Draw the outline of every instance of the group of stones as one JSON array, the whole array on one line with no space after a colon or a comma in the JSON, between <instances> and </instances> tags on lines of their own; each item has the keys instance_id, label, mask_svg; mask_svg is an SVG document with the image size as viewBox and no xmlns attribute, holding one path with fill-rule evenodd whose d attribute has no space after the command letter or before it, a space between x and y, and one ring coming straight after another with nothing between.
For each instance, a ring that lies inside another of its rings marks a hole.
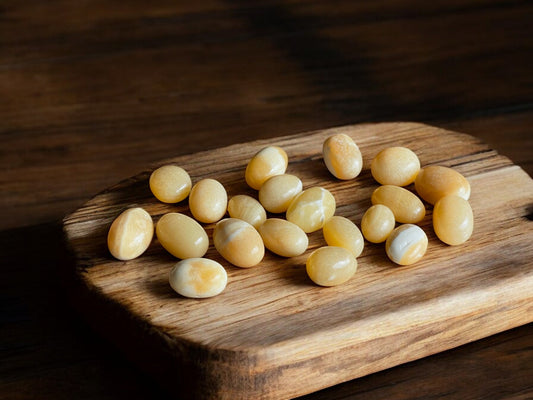
<instances>
[{"instance_id":1,"label":"group of stones","mask_svg":"<svg viewBox=\"0 0 533 400\"><path fill-rule=\"evenodd\" d=\"M464 177L453 169L442 166L428 166L421 169L419 159L413 151L404 147L389 147L378 153L371 162L371 174L380 185L371 196L372 206L365 212L361 221L361 231L350 219L335 215L336 199L329 190L318 186L303 190L303 183L296 175L286 174L289 156L278 146L267 146L254 155L246 166L245 179L250 187L258 191L258 200L251 196L239 194L229 200L224 186L216 179L202 179L193 186L188 172L176 165L165 165L152 172L149 183L151 191L158 200L165 203L179 203L187 198L192 218L184 214L173 212L163 215L156 224L155 233L160 244L171 254L181 260L170 270L169 281L174 290L185 297L198 298L211 297L221 293L227 285L227 272L219 262L203 257L209 248L209 238L201 223L216 223L213 233L213 244L222 257L235 266L247 268L260 264L266 249L282 257L294 257L303 254L308 248L308 234L321 229L327 245L314 250L307 258L306 271L311 280L320 286L335 286L348 281L357 270L357 258L363 251L364 239L375 244L385 242L387 256L398 265L408 265L418 261L426 253L428 242L427 235L417 224L425 217L426 209L421 199L434 206L433 213L433 228L438 238L449 245L463 244L471 236L473 228L473 214L469 203L470 185ZM125 210L113 221L108 234L108 247L112 255L119 260L131 260L141 255L151 243L154 230L152 218L144 209L137 207ZM335 178L342 180L354 179L360 174L363 164L361 152L351 137L344 134L334 134L323 142L323 157L326 167ZM285 218L267 218L267 211L272 214L285 214ZM418 196L404 187L413 183Z\"/></svg>"}]
</instances>

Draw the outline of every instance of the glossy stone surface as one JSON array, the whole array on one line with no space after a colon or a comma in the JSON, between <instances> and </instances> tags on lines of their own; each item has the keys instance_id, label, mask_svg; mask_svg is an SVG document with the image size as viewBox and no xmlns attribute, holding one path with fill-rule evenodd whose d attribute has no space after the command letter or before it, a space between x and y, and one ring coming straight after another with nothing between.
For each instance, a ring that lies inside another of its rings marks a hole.
<instances>
[{"instance_id":1,"label":"glossy stone surface","mask_svg":"<svg viewBox=\"0 0 533 400\"><path fill-rule=\"evenodd\" d=\"M415 181L415 190L421 198L431 204L434 204L441 198L448 195L456 195L466 200L470 197L471 188L469 182L463 175L451 168L436 165L434 166L428 166L421 169Z\"/></svg>"},{"instance_id":2,"label":"glossy stone surface","mask_svg":"<svg viewBox=\"0 0 533 400\"><path fill-rule=\"evenodd\" d=\"M363 164L362 155L357 145L350 136L343 134L336 134L327 138L323 144L323 158L327 168L334 177L344 180L352 179L358 176L361 171Z\"/></svg>"},{"instance_id":3,"label":"glossy stone surface","mask_svg":"<svg viewBox=\"0 0 533 400\"><path fill-rule=\"evenodd\" d=\"M385 242L395 226L395 220L393 212L386 206L382 204L376 204L367 209L361 220L361 227L362 233L366 240L373 243L380 243Z\"/></svg>"},{"instance_id":4,"label":"glossy stone surface","mask_svg":"<svg viewBox=\"0 0 533 400\"><path fill-rule=\"evenodd\" d=\"M262 149L252 157L248 164L245 171L245 179L248 185L255 190L259 190L265 181L272 176L284 174L288 165L288 157L285 151L281 148L277 146L269 146Z\"/></svg>"},{"instance_id":5,"label":"glossy stone surface","mask_svg":"<svg viewBox=\"0 0 533 400\"><path fill-rule=\"evenodd\" d=\"M160 218L156 225L156 235L161 245L171 254L176 257L181 259L202 257L207 251L209 244L208 236L205 230L198 222L186 215L179 213L167 213Z\"/></svg>"},{"instance_id":6,"label":"glossy stone surface","mask_svg":"<svg viewBox=\"0 0 533 400\"><path fill-rule=\"evenodd\" d=\"M131 260L141 255L149 246L153 237L154 229L152 218L143 208L129 208L123 212L113 221L108 232L107 241L110 253L116 258L120 260Z\"/></svg>"},{"instance_id":7,"label":"glossy stone surface","mask_svg":"<svg viewBox=\"0 0 533 400\"><path fill-rule=\"evenodd\" d=\"M428 239L426 234L419 226L411 224L404 224L394 229L387 239L386 244L386 252L389 258L395 263L401 265L410 265L420 260L426 252L428 244Z\"/></svg>"},{"instance_id":8,"label":"glossy stone surface","mask_svg":"<svg viewBox=\"0 0 533 400\"><path fill-rule=\"evenodd\" d=\"M150 188L155 197L160 201L166 203L176 203L182 201L189 195L192 184L189 174L181 167L174 165L165 165L154 170L151 175L149 181Z\"/></svg>"},{"instance_id":9,"label":"glossy stone surface","mask_svg":"<svg viewBox=\"0 0 533 400\"><path fill-rule=\"evenodd\" d=\"M318 285L323 286L334 286L342 284L348 281L355 273L357 269L357 261L352 252L342 247L328 246L324 246L314 251L308 258L306 262L306 271L311 280Z\"/></svg>"},{"instance_id":10,"label":"glossy stone surface","mask_svg":"<svg viewBox=\"0 0 533 400\"><path fill-rule=\"evenodd\" d=\"M293 199L301 192L303 187L302 182L297 176L289 174L284 174L271 177L262 185L258 193L259 199L266 211L273 213L281 213L286 212Z\"/></svg>"},{"instance_id":11,"label":"glossy stone surface","mask_svg":"<svg viewBox=\"0 0 533 400\"><path fill-rule=\"evenodd\" d=\"M357 225L347 218L340 216L333 216L323 225L323 235L326 242L329 246L333 246L342 247L348 250L357 258L362 253L364 246L364 241L363 236Z\"/></svg>"},{"instance_id":12,"label":"glossy stone surface","mask_svg":"<svg viewBox=\"0 0 533 400\"><path fill-rule=\"evenodd\" d=\"M436 202L433 212L433 226L435 233L440 240L449 245L457 245L465 243L472 236L474 225L474 218L473 211L468 201L461 197L454 195L449 195L443 197Z\"/></svg>"},{"instance_id":13,"label":"glossy stone surface","mask_svg":"<svg viewBox=\"0 0 533 400\"><path fill-rule=\"evenodd\" d=\"M194 185L189 196L189 208L192 214L197 221L205 223L211 223L219 221L224 215L227 209L227 194L223 185L218 180L206 178L201 180Z\"/></svg>"},{"instance_id":14,"label":"glossy stone surface","mask_svg":"<svg viewBox=\"0 0 533 400\"><path fill-rule=\"evenodd\" d=\"M190 258L181 261L176 264L169 273L169 282L171 287L178 293L183 296L191 298L207 298L215 296L221 293L225 288L228 280L226 271L221 264L213 260L205 258Z\"/></svg>"},{"instance_id":15,"label":"glossy stone surface","mask_svg":"<svg viewBox=\"0 0 533 400\"><path fill-rule=\"evenodd\" d=\"M302 254L307 250L308 244L308 238L305 232L295 224L283 219L275 218L271 218L266 220L263 224L259 226L258 231L262 238L266 248L276 254L285 257L294 257Z\"/></svg>"},{"instance_id":16,"label":"glossy stone surface","mask_svg":"<svg viewBox=\"0 0 533 400\"><path fill-rule=\"evenodd\" d=\"M413 183L420 169L420 162L416 154L411 150L405 147L389 147L379 152L372 161L371 166L371 174L377 182L383 185L387 185L406 186Z\"/></svg>"},{"instance_id":17,"label":"glossy stone surface","mask_svg":"<svg viewBox=\"0 0 533 400\"><path fill-rule=\"evenodd\" d=\"M324 223L330 219L334 215L336 207L335 198L328 190L321 187L313 187L303 191L292 201L286 213L286 219L291 222L295 223L307 233L313 232L323 227Z\"/></svg>"},{"instance_id":18,"label":"glossy stone surface","mask_svg":"<svg viewBox=\"0 0 533 400\"><path fill-rule=\"evenodd\" d=\"M213 241L216 249L225 259L234 265L243 268L248 268L257 265L263 258L265 250L263 240L255 228L251 225L243 220L232 218L228 218L222 220L217 223L213 232Z\"/></svg>"},{"instance_id":19,"label":"glossy stone surface","mask_svg":"<svg viewBox=\"0 0 533 400\"><path fill-rule=\"evenodd\" d=\"M382 204L388 207L393 212L396 222L403 223L418 223L424 218L426 211L423 203L415 194L404 188L398 186L388 185L379 186L372 194L371 199L372 205Z\"/></svg>"},{"instance_id":20,"label":"glossy stone surface","mask_svg":"<svg viewBox=\"0 0 533 400\"><path fill-rule=\"evenodd\" d=\"M247 222L256 228L266 220L266 212L265 210L259 201L252 197L247 195L237 195L230 198L228 202L228 213L231 218L235 218L243 220Z\"/></svg>"}]
</instances>

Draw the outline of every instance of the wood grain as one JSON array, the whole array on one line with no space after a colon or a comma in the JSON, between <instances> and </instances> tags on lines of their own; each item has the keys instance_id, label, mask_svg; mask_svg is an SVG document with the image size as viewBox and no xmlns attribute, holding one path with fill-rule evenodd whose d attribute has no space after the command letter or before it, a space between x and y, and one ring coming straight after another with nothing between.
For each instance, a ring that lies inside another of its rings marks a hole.
<instances>
[{"instance_id":1,"label":"wood grain","mask_svg":"<svg viewBox=\"0 0 533 400\"><path fill-rule=\"evenodd\" d=\"M424 122L484 137L491 134L496 144L531 174L533 142L527 127L532 124L533 38L529 21L533 6L529 1L385 1L374 4L355 4L351 0L336 1L334 7L328 2L299 0L295 1L227 2L219 0L197 1L194 6L166 1L122 3L91 0L81 5L67 1L5 0L0 8L0 119L2 136L9 139L9 147L0 148L3 191L0 204L6 211L0 223L3 229L49 222L75 210L91 196L123 178L135 174L156 160L236 143L361 122L406 120ZM510 140L518 118L520 141Z\"/></svg>"},{"instance_id":2,"label":"wood grain","mask_svg":"<svg viewBox=\"0 0 533 400\"><path fill-rule=\"evenodd\" d=\"M290 160L288 172L298 175L307 187L319 185L332 190L338 203L337 214L347 216L358 224L376 185L369 173L369 162L379 150L392 145L408 146L418 154L422 165L435 164L451 166L466 176L472 185L471 203L475 214L474 236L464 246L450 247L439 242L431 230L431 212L421 224L430 238L428 255L413 267L394 268L388 260L381 246L368 244L360 259L358 274L348 284L333 288L318 288L309 281L302 267L308 252L324 243L319 231L310 235L310 250L300 257L285 259L268 254L260 266L245 271L227 264L211 246L206 255L227 266L229 283L225 292L216 298L200 301L181 298L173 293L167 282L168 271L175 261L155 242L141 258L127 262L112 261L105 246L105 236L112 219L128 206L143 206L156 220L169 210L187 212L185 204L174 206L158 203L151 195L147 186L148 171L123 182L98 195L64 221L66 234L77 261L75 274L82 284L83 296L95 299L95 310L88 310L97 325L108 320L99 317L111 309L142 337L147 332L146 343L174 367L165 373L174 376L192 398L287 398L297 396L457 346L529 322L533 321L532 296L533 279L531 264L533 231L528 219L533 195L533 181L518 167L473 137L419 124L407 123L385 123L341 127L328 130L241 144L164 161L177 163L189 171L194 181L208 176L220 180L231 195L254 192L246 187L243 178L244 167L251 156L266 144L281 145L287 152ZM364 156L364 170L358 179L346 182L333 179L324 167L320 152L323 139L334 132L344 132L354 137ZM129 334L115 331L115 337ZM213 225L206 225L206 230L211 233Z\"/></svg>"}]
</instances>

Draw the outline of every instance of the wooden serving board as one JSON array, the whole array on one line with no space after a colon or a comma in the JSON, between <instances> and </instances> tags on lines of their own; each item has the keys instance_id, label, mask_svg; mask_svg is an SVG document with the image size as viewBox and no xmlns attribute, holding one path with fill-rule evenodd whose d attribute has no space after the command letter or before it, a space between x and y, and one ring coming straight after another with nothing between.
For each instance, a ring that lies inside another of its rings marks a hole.
<instances>
[{"instance_id":1,"label":"wooden serving board","mask_svg":"<svg viewBox=\"0 0 533 400\"><path fill-rule=\"evenodd\" d=\"M295 397L438 352L533 321L533 180L520 168L473 137L416 123L386 123L349 126L242 144L167 160L157 165L173 162L188 170L194 182L210 176L224 184L230 196L240 194L258 195L244 183L244 168L251 157L264 146L274 144L283 147L290 158L287 172L300 176L306 188L318 185L329 189L338 201L336 214L348 217L359 226L363 212L370 206L370 195L377 186L369 171L370 161L382 149L391 146L407 146L417 153L423 166L437 164L452 167L466 176L472 186L471 204L476 218L473 236L465 245L450 247L438 241L431 228L431 206L421 225L430 239L426 256L414 266L397 267L385 256L384 245L365 244L356 275L346 284L326 289L313 284L305 273L305 261L310 252L325 244L320 231L310 234L310 247L304 255L288 259L267 253L261 264L248 270L234 267L220 257L211 243L207 256L226 266L229 282L225 291L217 297L200 300L181 298L168 285L168 273L176 261L154 240L147 252L136 260L124 262L114 260L107 251L106 234L113 219L127 207L142 206L157 220L165 213L173 211L188 213L186 201L177 205L160 204L151 194L148 185L150 169L99 194L64 220L64 229L75 259L73 293L78 306L93 324L169 387L178 398L233 399L279 399ZM321 155L323 139L338 131L350 135L361 149L365 163L361 175L352 181L338 181L328 173ZM204 225L210 237L214 226Z\"/></svg>"}]
</instances>

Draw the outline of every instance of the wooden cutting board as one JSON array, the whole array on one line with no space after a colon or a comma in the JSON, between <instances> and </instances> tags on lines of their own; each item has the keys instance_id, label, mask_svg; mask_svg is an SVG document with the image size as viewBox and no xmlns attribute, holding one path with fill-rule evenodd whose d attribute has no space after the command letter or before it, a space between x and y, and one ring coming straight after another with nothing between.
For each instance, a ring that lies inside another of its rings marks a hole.
<instances>
[{"instance_id":1,"label":"wooden cutting board","mask_svg":"<svg viewBox=\"0 0 533 400\"><path fill-rule=\"evenodd\" d=\"M305 188L320 185L330 190L337 200L337 215L347 216L359 226L363 213L370 205L371 192L378 186L369 173L370 160L381 150L390 146L407 146L417 153L423 166L434 164L452 167L467 177L472 187L471 203L475 217L474 234L465 245L451 247L439 242L431 228L431 206L421 224L430 239L426 256L414 266L397 267L385 256L384 245L365 243L356 275L346 284L328 289L314 285L305 273L305 260L312 250L325 244L321 232L310 233L310 247L302 256L286 259L267 252L262 264L248 270L234 267L221 258L211 244L206 256L224 264L229 276L226 290L217 297L202 300L186 299L174 293L168 283L168 272L177 261L154 240L147 252L136 260L123 262L112 259L106 247L106 234L113 219L127 207L142 206L152 215L155 223L165 212L188 212L186 201L177 205L160 204L151 194L148 185L150 169L101 193L64 220L64 230L74 256L72 293L79 307L99 331L111 338L127 355L147 369L180 398L231 399L279 399L295 397L438 352L533 321L533 180L520 168L474 137L415 123L386 123L349 126L241 144L166 160L156 166L171 162L186 168L194 182L207 177L221 181L230 195L245 194L258 195L244 183L244 168L251 157L265 145L280 145L289 155L288 173L301 177ZM354 181L338 181L329 174L320 155L325 137L340 132L350 135L362 149L364 170ZM211 239L213 224L204 225Z\"/></svg>"}]
</instances>

